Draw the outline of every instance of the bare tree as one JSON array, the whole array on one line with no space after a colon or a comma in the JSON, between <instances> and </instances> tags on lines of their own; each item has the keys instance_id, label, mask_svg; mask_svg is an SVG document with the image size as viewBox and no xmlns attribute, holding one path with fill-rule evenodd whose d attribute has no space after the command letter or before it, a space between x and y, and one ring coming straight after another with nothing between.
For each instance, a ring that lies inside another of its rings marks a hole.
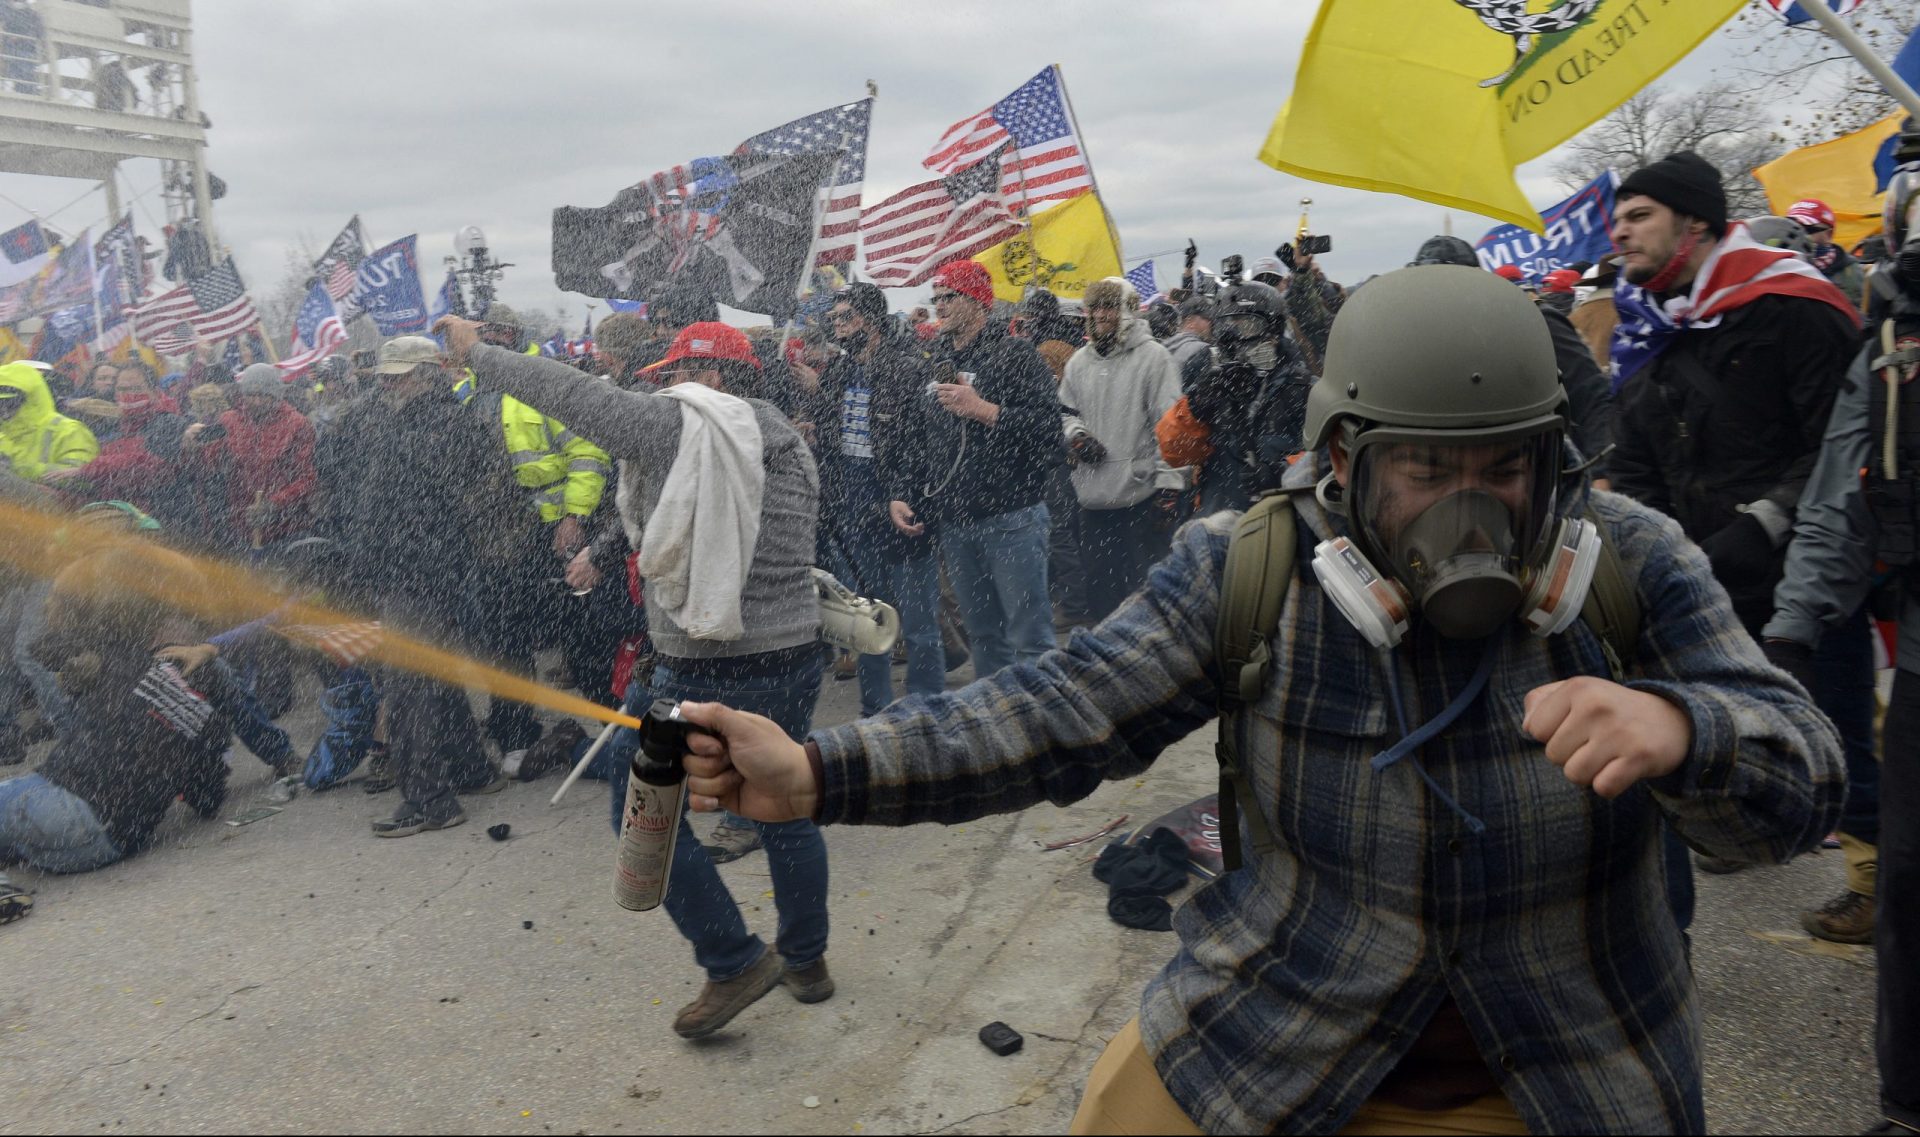
<instances>
[{"instance_id":1,"label":"bare tree","mask_svg":"<svg viewBox=\"0 0 1920 1137\"><path fill-rule=\"evenodd\" d=\"M312 265L319 255L311 250L311 241L304 238L284 248L281 270L268 287L255 293L257 311L268 334L282 351L290 339L295 318L314 277Z\"/></svg>"},{"instance_id":2,"label":"bare tree","mask_svg":"<svg viewBox=\"0 0 1920 1137\"><path fill-rule=\"evenodd\" d=\"M1610 167L1624 175L1678 150L1693 150L1722 170L1732 217L1748 216L1768 212L1765 193L1751 175L1751 169L1776 157L1786 148L1754 97L1723 81L1690 92L1648 86L1563 147L1554 172L1570 192L1585 184Z\"/></svg>"},{"instance_id":3,"label":"bare tree","mask_svg":"<svg viewBox=\"0 0 1920 1137\"><path fill-rule=\"evenodd\" d=\"M1789 146L1811 145L1860 129L1897 112L1901 107L1858 62L1816 24L1786 27L1778 18L1756 7L1745 8L1725 32L1742 54L1742 63L1734 72L1740 92L1789 107L1782 126ZM1910 2L1866 3L1846 18L1877 55L1892 60L1920 23L1920 10Z\"/></svg>"}]
</instances>

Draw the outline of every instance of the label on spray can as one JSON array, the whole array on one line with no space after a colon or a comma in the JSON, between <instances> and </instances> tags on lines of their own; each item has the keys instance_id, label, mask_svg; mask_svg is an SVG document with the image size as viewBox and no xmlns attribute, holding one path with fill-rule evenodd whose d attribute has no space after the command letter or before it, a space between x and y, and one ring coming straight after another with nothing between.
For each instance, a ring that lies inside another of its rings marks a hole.
<instances>
[{"instance_id":1,"label":"label on spray can","mask_svg":"<svg viewBox=\"0 0 1920 1137\"><path fill-rule=\"evenodd\" d=\"M658 907L666 894L680 825L686 774L680 760L686 752L686 737L691 728L672 701L658 699L647 712L642 730L642 745L632 761L614 877L614 896L620 907L643 912Z\"/></svg>"}]
</instances>

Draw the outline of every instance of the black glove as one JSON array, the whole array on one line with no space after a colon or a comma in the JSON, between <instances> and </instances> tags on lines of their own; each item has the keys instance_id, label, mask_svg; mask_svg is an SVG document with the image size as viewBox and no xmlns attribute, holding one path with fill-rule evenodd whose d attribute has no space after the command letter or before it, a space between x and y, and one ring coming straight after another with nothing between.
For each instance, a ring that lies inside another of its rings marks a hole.
<instances>
[{"instance_id":1,"label":"black glove","mask_svg":"<svg viewBox=\"0 0 1920 1137\"><path fill-rule=\"evenodd\" d=\"M1726 587L1755 583L1765 579L1774 567L1776 552L1773 541L1762 524L1750 514L1741 514L1735 520L1700 543L1710 561L1717 579Z\"/></svg>"},{"instance_id":2,"label":"black glove","mask_svg":"<svg viewBox=\"0 0 1920 1137\"><path fill-rule=\"evenodd\" d=\"M1104 446L1090 434L1082 433L1073 436L1068 442L1069 459L1073 463L1097 464L1106 461L1107 452Z\"/></svg>"},{"instance_id":3,"label":"black glove","mask_svg":"<svg viewBox=\"0 0 1920 1137\"><path fill-rule=\"evenodd\" d=\"M1763 641L1763 650L1769 662L1792 677L1810 692L1813 688L1813 648L1798 642L1784 639L1768 638Z\"/></svg>"}]
</instances>

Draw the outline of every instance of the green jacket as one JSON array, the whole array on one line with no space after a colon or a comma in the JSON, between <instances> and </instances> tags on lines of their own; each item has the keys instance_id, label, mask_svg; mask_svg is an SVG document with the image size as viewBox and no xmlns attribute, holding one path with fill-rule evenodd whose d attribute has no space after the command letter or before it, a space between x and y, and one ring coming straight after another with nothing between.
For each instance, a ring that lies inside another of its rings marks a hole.
<instances>
[{"instance_id":1,"label":"green jacket","mask_svg":"<svg viewBox=\"0 0 1920 1137\"><path fill-rule=\"evenodd\" d=\"M90 462L98 453L99 445L91 431L81 422L58 413L41 372L23 361L0 366L0 387L20 391L25 404L12 418L0 423L0 455L10 463L13 474L27 481L39 481L48 471L75 468Z\"/></svg>"}]
</instances>

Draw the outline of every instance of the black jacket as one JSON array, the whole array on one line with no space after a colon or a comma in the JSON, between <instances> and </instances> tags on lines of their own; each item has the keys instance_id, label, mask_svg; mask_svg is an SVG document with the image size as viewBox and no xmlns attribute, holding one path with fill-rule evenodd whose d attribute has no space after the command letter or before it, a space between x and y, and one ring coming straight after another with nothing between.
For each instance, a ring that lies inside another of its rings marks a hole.
<instances>
[{"instance_id":1,"label":"black jacket","mask_svg":"<svg viewBox=\"0 0 1920 1137\"><path fill-rule=\"evenodd\" d=\"M1588 346L1565 314L1542 304L1540 310L1551 334L1561 382L1569 397L1569 411L1572 422L1571 437L1584 457L1591 459L1601 455L1612 442L1614 411L1610 380L1599 368ZM1607 467L1604 460L1592 470L1595 477L1605 476Z\"/></svg>"},{"instance_id":2,"label":"black jacket","mask_svg":"<svg viewBox=\"0 0 1920 1137\"><path fill-rule=\"evenodd\" d=\"M957 375L969 375L978 394L1001 409L993 428L948 413L928 394L911 401L907 431L919 439L918 450L924 457L920 471L903 470L904 479L893 483L893 498L907 502L922 520L960 522L978 520L1042 503L1050 471L1065 461L1061 412L1054 375L1029 341L1011 336L1004 326L991 321L965 349L956 349L950 337L944 334L926 348L933 379L948 361Z\"/></svg>"},{"instance_id":3,"label":"black jacket","mask_svg":"<svg viewBox=\"0 0 1920 1137\"><path fill-rule=\"evenodd\" d=\"M869 426L876 474L884 491L898 485L924 484L925 464L918 429L918 403L926 399L930 372L916 342L882 338L868 361L857 364L849 355L838 356L821 374L819 391L809 399L805 411L815 424L815 451L821 486L820 516L823 539L832 534L847 542L859 541L891 560L902 560L926 545L925 539L908 539L894 527L887 512L891 497L874 502L851 500L845 455L841 445L842 401L854 369L860 368L870 391ZM839 533L841 526L851 526L856 532Z\"/></svg>"},{"instance_id":4,"label":"black jacket","mask_svg":"<svg viewBox=\"0 0 1920 1137\"><path fill-rule=\"evenodd\" d=\"M206 810L218 808L228 771L222 756L229 739L227 720L213 705L207 684L225 682L218 668L204 667L186 681L172 665L156 663L143 648L114 650L83 668L60 644L44 639L35 652L47 666L57 669L72 700L73 733L56 744L37 772L50 782L86 801L124 856L143 848L177 795L183 794Z\"/></svg>"},{"instance_id":5,"label":"black jacket","mask_svg":"<svg viewBox=\"0 0 1920 1137\"><path fill-rule=\"evenodd\" d=\"M1606 468L1615 489L1676 518L1689 538L1715 551L1713 538L1744 517L1736 507L1766 499L1792 515L1818 453L1832 404L1845 374L1856 338L1855 326L1840 310L1817 300L1768 295L1728 313L1717 327L1682 331L1662 353L1630 379L1615 399L1615 451ZM1716 572L1746 622L1756 613L1763 622L1784 560L1785 548L1736 566L1716 559Z\"/></svg>"},{"instance_id":6,"label":"black jacket","mask_svg":"<svg viewBox=\"0 0 1920 1137\"><path fill-rule=\"evenodd\" d=\"M319 476L327 492L326 530L340 544L355 603L387 616L437 630L462 626L472 572L503 572L502 559L524 546L532 515L513 480L499 426L484 422L445 391L430 391L395 411L375 392L350 405L316 457Z\"/></svg>"}]
</instances>

